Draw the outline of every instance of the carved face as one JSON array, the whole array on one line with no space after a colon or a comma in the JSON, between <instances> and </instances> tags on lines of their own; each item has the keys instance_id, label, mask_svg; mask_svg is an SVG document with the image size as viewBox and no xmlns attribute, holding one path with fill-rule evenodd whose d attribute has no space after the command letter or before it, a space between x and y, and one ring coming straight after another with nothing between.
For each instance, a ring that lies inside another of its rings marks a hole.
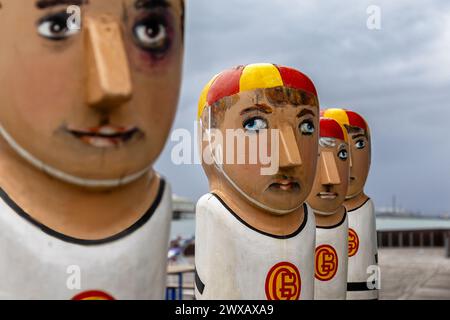
<instances>
[{"instance_id":1,"label":"carved face","mask_svg":"<svg viewBox=\"0 0 450 320\"><path fill-rule=\"evenodd\" d=\"M279 210L291 210L296 208L304 202L310 191L313 183L317 159L318 141L318 126L319 110L317 104L302 103L294 104L288 101L279 102L280 91L276 89L258 89L239 93L230 98L227 106L213 106L212 111L213 122L223 137L223 171L237 187L240 191L250 198L267 207ZM276 153L274 144L278 145L279 164L273 172L269 174L262 173L262 169L271 166L262 161L261 155L262 145L267 151L262 153L272 156ZM223 177L219 169L215 168L211 174L214 179L222 181L220 188L229 188L229 184ZM256 149L250 147L252 138L258 141ZM277 139L273 140L271 135L274 131L278 132ZM262 140L262 134L266 134L267 140ZM227 156L233 160L227 162ZM239 145L239 140L244 142Z\"/></svg>"},{"instance_id":2,"label":"carved face","mask_svg":"<svg viewBox=\"0 0 450 320\"><path fill-rule=\"evenodd\" d=\"M350 148L350 154L351 158L350 165L350 180L347 195L348 198L354 197L363 191L369 172L371 159L371 147L369 135L364 130L359 128L346 126L348 132Z\"/></svg>"},{"instance_id":3,"label":"carved face","mask_svg":"<svg viewBox=\"0 0 450 320\"><path fill-rule=\"evenodd\" d=\"M2 0L0 12L0 40L1 44L0 67L0 124L13 141L28 153L45 164L67 174L86 179L118 179L133 174L151 166L163 148L175 114L180 84L183 46L183 0L146 1L142 0L75 0L71 1L35 0L20 1L14 0ZM70 3L81 7L81 30L68 29L67 22L71 15L65 12Z\"/></svg>"},{"instance_id":4,"label":"carved face","mask_svg":"<svg viewBox=\"0 0 450 320\"><path fill-rule=\"evenodd\" d=\"M319 157L315 180L311 193L308 198L307 201L313 209L322 213L335 213L343 204L346 197L349 179L349 164L350 160L348 144L339 138L319 138Z\"/></svg>"}]
</instances>

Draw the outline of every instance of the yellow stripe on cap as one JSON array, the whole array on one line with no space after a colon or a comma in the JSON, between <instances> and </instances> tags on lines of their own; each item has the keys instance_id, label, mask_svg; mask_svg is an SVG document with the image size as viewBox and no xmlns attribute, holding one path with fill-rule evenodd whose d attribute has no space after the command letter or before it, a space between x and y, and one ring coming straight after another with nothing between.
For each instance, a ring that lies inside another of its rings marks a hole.
<instances>
[{"instance_id":1,"label":"yellow stripe on cap","mask_svg":"<svg viewBox=\"0 0 450 320\"><path fill-rule=\"evenodd\" d=\"M321 114L321 117L326 118L330 118L335 120L339 123L342 128L343 134L344 132L345 139L348 143L348 133L346 127L345 129L345 125L349 125L349 119L347 114L345 110L344 109L336 108L325 109Z\"/></svg>"},{"instance_id":2,"label":"yellow stripe on cap","mask_svg":"<svg viewBox=\"0 0 450 320\"><path fill-rule=\"evenodd\" d=\"M344 125L349 125L349 119L345 110L337 108L329 108L331 109L327 109L322 112L322 117L330 118L336 120L339 124Z\"/></svg>"},{"instance_id":3,"label":"yellow stripe on cap","mask_svg":"<svg viewBox=\"0 0 450 320\"><path fill-rule=\"evenodd\" d=\"M207 98L209 90L212 85L216 79L219 75L220 74L217 74L209 81L203 89L199 99L198 110L197 116L197 120L200 119L201 116L205 107L207 106Z\"/></svg>"},{"instance_id":4,"label":"yellow stripe on cap","mask_svg":"<svg viewBox=\"0 0 450 320\"><path fill-rule=\"evenodd\" d=\"M246 66L243 71L241 76L240 83L240 92L244 91L248 91L258 89L272 88L274 87L283 86L283 81L279 71L277 67L272 64L252 64Z\"/></svg>"}]
</instances>

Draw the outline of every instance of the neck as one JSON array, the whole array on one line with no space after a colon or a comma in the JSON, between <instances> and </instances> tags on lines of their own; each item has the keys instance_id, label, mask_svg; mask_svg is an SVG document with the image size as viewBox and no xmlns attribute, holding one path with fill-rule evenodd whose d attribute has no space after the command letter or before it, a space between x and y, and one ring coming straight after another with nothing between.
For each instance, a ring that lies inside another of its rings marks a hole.
<instances>
[{"instance_id":1,"label":"neck","mask_svg":"<svg viewBox=\"0 0 450 320\"><path fill-rule=\"evenodd\" d=\"M126 229L142 217L153 202L157 194L160 179L152 172L127 185L109 189L92 189L80 187L66 183L51 177L28 163L18 155L2 140L0 144L0 186L9 196L15 202L28 214L34 219L54 230L68 236L89 240L97 240L112 236Z\"/></svg>"},{"instance_id":2,"label":"neck","mask_svg":"<svg viewBox=\"0 0 450 320\"><path fill-rule=\"evenodd\" d=\"M257 230L278 236L286 236L292 234L297 231L303 222L305 213L303 207L303 206L289 214L277 215L263 210L251 204L239 193L235 189L228 185L221 184L220 186L211 185L211 192L217 194L230 208L237 215L248 224Z\"/></svg>"},{"instance_id":3,"label":"neck","mask_svg":"<svg viewBox=\"0 0 450 320\"><path fill-rule=\"evenodd\" d=\"M322 213L314 210L315 217L316 221L316 226L319 227L331 227L336 225L340 222L341 222L344 217L346 213L346 209L343 205L337 210L331 214L325 215Z\"/></svg>"},{"instance_id":4,"label":"neck","mask_svg":"<svg viewBox=\"0 0 450 320\"><path fill-rule=\"evenodd\" d=\"M362 205L367 201L368 197L369 196L365 195L364 191L362 191L356 195L345 200L344 204L348 211L354 210Z\"/></svg>"}]
</instances>

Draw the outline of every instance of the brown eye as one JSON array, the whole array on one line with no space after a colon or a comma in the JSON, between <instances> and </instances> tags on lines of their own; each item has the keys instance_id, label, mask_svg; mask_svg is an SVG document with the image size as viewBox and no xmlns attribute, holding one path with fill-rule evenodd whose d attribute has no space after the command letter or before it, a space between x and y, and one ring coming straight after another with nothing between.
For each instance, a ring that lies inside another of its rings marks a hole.
<instances>
[{"instance_id":1,"label":"brown eye","mask_svg":"<svg viewBox=\"0 0 450 320\"><path fill-rule=\"evenodd\" d=\"M68 22L67 22L70 16L65 12L61 12L59 13L50 15L39 20L37 26L37 30L39 35L50 40L57 41L64 40L80 31L76 29L69 29L67 26Z\"/></svg>"},{"instance_id":2,"label":"brown eye","mask_svg":"<svg viewBox=\"0 0 450 320\"><path fill-rule=\"evenodd\" d=\"M163 16L154 15L143 19L136 23L133 28L133 33L136 44L141 48L152 53L159 54L163 53L168 50L171 42L170 37L170 29L166 20Z\"/></svg>"}]
</instances>

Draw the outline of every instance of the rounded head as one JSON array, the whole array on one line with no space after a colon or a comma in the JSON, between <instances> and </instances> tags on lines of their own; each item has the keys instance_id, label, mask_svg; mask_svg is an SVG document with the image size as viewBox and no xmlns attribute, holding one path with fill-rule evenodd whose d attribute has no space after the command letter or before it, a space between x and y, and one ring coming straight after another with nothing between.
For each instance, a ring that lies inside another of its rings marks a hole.
<instances>
[{"instance_id":1,"label":"rounded head","mask_svg":"<svg viewBox=\"0 0 450 320\"><path fill-rule=\"evenodd\" d=\"M319 157L317 169L313 187L307 201L314 210L319 214L330 215L336 212L343 204L346 198L349 179L349 154L348 137L346 129L333 119L320 117Z\"/></svg>"},{"instance_id":2,"label":"rounded head","mask_svg":"<svg viewBox=\"0 0 450 320\"><path fill-rule=\"evenodd\" d=\"M347 193L347 198L350 199L362 193L369 173L371 160L371 145L370 130L366 120L359 114L353 111L344 109L333 108L322 111L321 116L334 119L340 123L347 131L349 136L350 156L350 181Z\"/></svg>"},{"instance_id":3,"label":"rounded head","mask_svg":"<svg viewBox=\"0 0 450 320\"><path fill-rule=\"evenodd\" d=\"M0 12L0 40L1 44L0 67L0 124L2 136L14 150L33 164L58 178L82 185L95 185L107 181L106 185L116 186L150 169L162 150L170 130L176 110L181 79L183 44L183 28L184 6L182 0L151 1L121 0L65 1L31 0L27 1L3 0ZM68 14L69 2L78 6L72 6Z\"/></svg>"},{"instance_id":4,"label":"rounded head","mask_svg":"<svg viewBox=\"0 0 450 320\"><path fill-rule=\"evenodd\" d=\"M207 84L200 97L198 113L203 129L202 153L204 157L203 165L209 180L212 191L219 190L223 194L239 192L245 200L258 207L276 214L286 214L298 209L306 199L312 186L317 161L319 106L316 90L312 81L298 70L272 64L253 64L229 69L217 75ZM214 154L211 162L204 158Z\"/></svg>"}]
</instances>

